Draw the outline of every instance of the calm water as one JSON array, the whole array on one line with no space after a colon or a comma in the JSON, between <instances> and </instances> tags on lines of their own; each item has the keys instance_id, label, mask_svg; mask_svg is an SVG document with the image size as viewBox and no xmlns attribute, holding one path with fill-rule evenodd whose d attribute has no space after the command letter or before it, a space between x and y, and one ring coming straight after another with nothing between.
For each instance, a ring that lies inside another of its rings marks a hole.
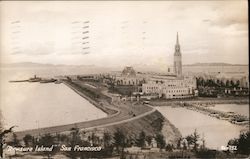
<instances>
[{"instance_id":1,"label":"calm water","mask_svg":"<svg viewBox=\"0 0 250 159\"><path fill-rule=\"evenodd\" d=\"M213 107L208 107L211 109L217 110L225 112L234 112L238 114L244 115L248 117L249 117L249 105L245 104L240 105L234 104L217 104Z\"/></svg>"},{"instance_id":2,"label":"calm water","mask_svg":"<svg viewBox=\"0 0 250 159\"><path fill-rule=\"evenodd\" d=\"M27 69L1 69L1 82L0 89L1 93L0 100L0 104L2 112L3 119L5 127L16 125L19 127L14 130L20 130L51 126L74 123L84 121L105 117L106 114L91 104L86 100L77 94L72 90L63 84L59 84L49 83L45 84L35 83L9 83L8 80L22 79L26 79L30 77L35 73L40 76L47 76L56 74L51 70L47 69L37 69L33 70Z\"/></svg>"},{"instance_id":3,"label":"calm water","mask_svg":"<svg viewBox=\"0 0 250 159\"><path fill-rule=\"evenodd\" d=\"M179 108L166 107L157 107L158 110L173 124L179 129L182 134L183 138L184 137L193 133L196 128L198 132L201 136L203 135L206 142L206 146L210 148L218 149L222 146L226 146L229 140L239 136L240 132L244 127L232 124L227 121L217 119L194 111L178 107Z\"/></svg>"}]
</instances>

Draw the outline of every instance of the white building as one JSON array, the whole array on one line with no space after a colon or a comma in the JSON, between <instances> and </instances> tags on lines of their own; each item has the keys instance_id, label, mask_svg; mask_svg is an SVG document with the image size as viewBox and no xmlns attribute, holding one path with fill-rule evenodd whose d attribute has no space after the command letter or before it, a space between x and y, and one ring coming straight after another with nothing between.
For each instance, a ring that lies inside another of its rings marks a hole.
<instances>
[{"instance_id":1,"label":"white building","mask_svg":"<svg viewBox=\"0 0 250 159\"><path fill-rule=\"evenodd\" d=\"M153 76L147 83L142 85L142 92L145 94L158 94L160 98L161 97L169 99L181 98L185 98L194 96L196 88L196 79L192 78L188 78L178 79L179 78L173 79L169 79L166 77L162 77L161 80L157 79L157 81Z\"/></svg>"},{"instance_id":2,"label":"white building","mask_svg":"<svg viewBox=\"0 0 250 159\"><path fill-rule=\"evenodd\" d=\"M178 36L178 32L177 35L177 41L175 46L174 61L174 71L175 75L171 75L161 76L160 75L156 76L152 76L148 79L146 83L142 85L142 93L149 95L150 94L156 94L160 97L168 99L185 98L191 97L195 95L196 89L196 80L195 78L187 77L183 77L182 72L182 62L180 48Z\"/></svg>"}]
</instances>

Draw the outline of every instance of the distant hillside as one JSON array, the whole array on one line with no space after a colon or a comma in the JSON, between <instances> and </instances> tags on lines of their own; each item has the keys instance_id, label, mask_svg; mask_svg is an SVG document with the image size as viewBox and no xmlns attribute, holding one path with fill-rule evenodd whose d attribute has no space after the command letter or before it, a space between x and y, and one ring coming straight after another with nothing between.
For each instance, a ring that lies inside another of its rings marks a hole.
<instances>
[{"instance_id":1,"label":"distant hillside","mask_svg":"<svg viewBox=\"0 0 250 159\"><path fill-rule=\"evenodd\" d=\"M80 67L95 67L95 65L70 65L58 64L60 65L48 64L37 63L29 62L21 62L19 63L3 63L2 62L1 67L77 67L75 66Z\"/></svg>"},{"instance_id":2,"label":"distant hillside","mask_svg":"<svg viewBox=\"0 0 250 159\"><path fill-rule=\"evenodd\" d=\"M247 64L236 64L222 63L193 63L195 64L191 64L183 65L184 66L247 66Z\"/></svg>"},{"instance_id":3,"label":"distant hillside","mask_svg":"<svg viewBox=\"0 0 250 159\"><path fill-rule=\"evenodd\" d=\"M23 62L19 63L4 63L0 65L3 67L50 67L55 65L49 64L43 64L28 62Z\"/></svg>"}]
</instances>

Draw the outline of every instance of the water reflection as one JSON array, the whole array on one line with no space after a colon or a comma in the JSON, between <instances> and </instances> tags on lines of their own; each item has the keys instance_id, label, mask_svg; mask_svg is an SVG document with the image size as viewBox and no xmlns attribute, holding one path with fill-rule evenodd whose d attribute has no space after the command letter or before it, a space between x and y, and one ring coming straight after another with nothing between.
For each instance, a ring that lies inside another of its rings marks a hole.
<instances>
[{"instance_id":1,"label":"water reflection","mask_svg":"<svg viewBox=\"0 0 250 159\"><path fill-rule=\"evenodd\" d=\"M235 112L235 113L249 117L249 105L245 104L240 105L238 104L217 104L213 107L210 107L210 109L219 110L219 111L228 112Z\"/></svg>"},{"instance_id":2,"label":"water reflection","mask_svg":"<svg viewBox=\"0 0 250 159\"><path fill-rule=\"evenodd\" d=\"M193 133L196 128L198 132L198 133L202 135L203 133L206 142L206 146L210 148L218 149L222 146L226 146L228 141L236 137L240 134L240 131L245 128L242 126L232 124L227 121L221 120L205 115L201 113L183 108L178 107L176 108L166 106L164 107L157 107L158 110L172 123L179 129L183 136L184 137Z\"/></svg>"}]
</instances>

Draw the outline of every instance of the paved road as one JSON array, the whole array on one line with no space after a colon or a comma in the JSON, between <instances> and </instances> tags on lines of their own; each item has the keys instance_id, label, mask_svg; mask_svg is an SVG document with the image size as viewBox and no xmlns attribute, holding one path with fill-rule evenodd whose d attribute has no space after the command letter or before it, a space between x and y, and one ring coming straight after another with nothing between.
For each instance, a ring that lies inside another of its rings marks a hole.
<instances>
[{"instance_id":1,"label":"paved road","mask_svg":"<svg viewBox=\"0 0 250 159\"><path fill-rule=\"evenodd\" d=\"M130 122L137 119L144 117L156 111L156 110L154 107L153 109L149 111L134 117L130 118L115 122L108 123L103 125L98 126L94 126L86 128L85 128L86 130L91 129L104 127L116 125L125 123Z\"/></svg>"},{"instance_id":2,"label":"paved road","mask_svg":"<svg viewBox=\"0 0 250 159\"><path fill-rule=\"evenodd\" d=\"M156 111L155 107L154 109L153 107L151 110L137 116L133 117L130 115L128 115L127 111L124 111L122 110L113 115L103 118L89 121L71 124L64 125L51 127L28 130L24 131L16 132L18 139L22 139L26 134L29 134L33 136L43 135L48 133L53 134L57 133L70 131L71 129L76 127L80 129L84 129L89 130L89 129L100 128L115 125L133 121L134 120L135 120L148 115Z\"/></svg>"}]
</instances>

